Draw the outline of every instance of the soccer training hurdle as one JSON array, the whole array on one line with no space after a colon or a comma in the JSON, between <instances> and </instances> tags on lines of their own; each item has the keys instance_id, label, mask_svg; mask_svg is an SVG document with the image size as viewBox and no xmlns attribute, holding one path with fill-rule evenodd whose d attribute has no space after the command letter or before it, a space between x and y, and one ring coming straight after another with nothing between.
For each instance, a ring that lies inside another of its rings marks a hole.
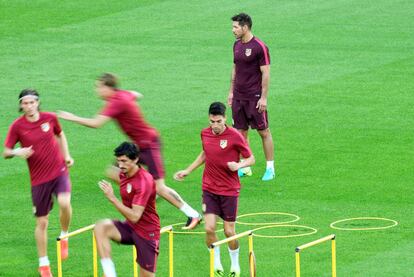
<instances>
[{"instance_id":1,"label":"soccer training hurdle","mask_svg":"<svg viewBox=\"0 0 414 277\"><path fill-rule=\"evenodd\" d=\"M251 230L238 234L237 234L231 237L218 241L210 245L210 277L214 277L214 248L228 242L244 237L248 236L248 240L249 260L249 265L250 275L251 277L255 277L256 275L256 271L255 258L253 248L253 232Z\"/></svg>"},{"instance_id":2,"label":"soccer training hurdle","mask_svg":"<svg viewBox=\"0 0 414 277\"><path fill-rule=\"evenodd\" d=\"M308 243L295 248L296 264L296 277L300 277L300 251L307 248L314 246L327 241L331 239L332 259L332 277L336 277L336 247L335 236L336 235L332 234L330 235L322 238Z\"/></svg>"},{"instance_id":3,"label":"soccer training hurdle","mask_svg":"<svg viewBox=\"0 0 414 277\"><path fill-rule=\"evenodd\" d=\"M93 262L92 260L93 268L93 276L98 277L98 266L97 249L95 236L93 230L96 224L93 224L69 233L63 236L57 237L57 257L58 277L62 277L63 273L62 272L61 245L61 240L78 235L85 232L92 230L92 242ZM173 277L173 226L165 226L160 231L161 234L168 233L169 239L169 277ZM136 250L134 245L132 246L133 256L133 263L134 277L138 277L138 266L136 262Z\"/></svg>"}]
</instances>

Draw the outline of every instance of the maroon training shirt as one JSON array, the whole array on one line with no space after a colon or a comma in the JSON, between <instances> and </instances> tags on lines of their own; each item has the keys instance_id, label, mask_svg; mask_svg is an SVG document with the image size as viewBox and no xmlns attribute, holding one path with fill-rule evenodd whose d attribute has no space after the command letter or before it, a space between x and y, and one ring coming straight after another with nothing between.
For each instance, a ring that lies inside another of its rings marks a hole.
<instances>
[{"instance_id":1,"label":"maroon training shirt","mask_svg":"<svg viewBox=\"0 0 414 277\"><path fill-rule=\"evenodd\" d=\"M156 197L156 190L155 183L152 176L145 169L141 168L132 177L128 177L123 173L120 174L120 194L122 199L122 203L127 207L132 208L132 205L137 205L145 207L145 209L140 219L137 223L133 223L127 220L128 224L132 227L137 234L148 240L158 240L160 236L160 222L159 217L156 211L156 205L155 201Z\"/></svg>"},{"instance_id":2,"label":"maroon training shirt","mask_svg":"<svg viewBox=\"0 0 414 277\"><path fill-rule=\"evenodd\" d=\"M270 58L268 48L264 43L254 36L249 42L243 44L241 40L237 40L234 44L233 49L234 58L233 61L235 65L235 74L233 98L237 100L254 100L260 98L262 90L262 74L259 67L265 65L270 65Z\"/></svg>"},{"instance_id":3,"label":"maroon training shirt","mask_svg":"<svg viewBox=\"0 0 414 277\"><path fill-rule=\"evenodd\" d=\"M15 120L11 125L5 141L4 146L13 149L16 143L20 142L21 147L28 147L32 146L33 154L27 160L31 181L31 185L34 186L42 184L52 180L67 171L66 165L57 140L55 135L59 135L62 131L61 127L55 114L46 112L40 112L39 120L32 122L28 121L24 115Z\"/></svg>"},{"instance_id":4,"label":"maroon training shirt","mask_svg":"<svg viewBox=\"0 0 414 277\"><path fill-rule=\"evenodd\" d=\"M139 107L135 101L137 96L128 91L118 90L115 94L106 101L106 104L100 114L115 119L120 127L132 141L142 149L148 148L155 139L158 138L158 132L145 121Z\"/></svg>"},{"instance_id":5,"label":"maroon training shirt","mask_svg":"<svg viewBox=\"0 0 414 277\"><path fill-rule=\"evenodd\" d=\"M252 153L243 136L234 128L227 127L223 133L219 135L214 134L211 128L209 127L202 130L201 135L202 144L205 155L205 166L203 174L202 187L203 190L219 195L230 196L238 196L240 189L240 183L237 171L232 172L228 167L226 162L239 162L240 155L245 158L251 157Z\"/></svg>"}]
</instances>

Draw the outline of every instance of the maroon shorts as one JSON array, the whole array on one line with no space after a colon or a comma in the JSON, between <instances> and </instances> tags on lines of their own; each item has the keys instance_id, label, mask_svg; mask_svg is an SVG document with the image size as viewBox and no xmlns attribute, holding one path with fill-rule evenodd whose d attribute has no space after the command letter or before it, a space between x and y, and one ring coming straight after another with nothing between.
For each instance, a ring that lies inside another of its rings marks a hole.
<instances>
[{"instance_id":1,"label":"maroon shorts","mask_svg":"<svg viewBox=\"0 0 414 277\"><path fill-rule=\"evenodd\" d=\"M128 223L124 221L123 222L114 220L113 222L115 226L121 234L121 244L130 245L135 245L137 253L137 263L144 269L151 272L156 272L156 267L157 259L159 252L159 240L149 240L145 239L138 235Z\"/></svg>"},{"instance_id":2,"label":"maroon shorts","mask_svg":"<svg viewBox=\"0 0 414 277\"><path fill-rule=\"evenodd\" d=\"M32 192L33 212L36 217L39 217L48 215L53 206L53 195L56 196L61 193L71 192L71 184L69 176L65 173L52 180L36 186L32 186L31 190Z\"/></svg>"},{"instance_id":3,"label":"maroon shorts","mask_svg":"<svg viewBox=\"0 0 414 277\"><path fill-rule=\"evenodd\" d=\"M240 130L248 130L250 125L251 129L264 130L268 128L268 118L267 111L260 113L256 107L258 100L233 100L232 107L233 127Z\"/></svg>"},{"instance_id":4,"label":"maroon shorts","mask_svg":"<svg viewBox=\"0 0 414 277\"><path fill-rule=\"evenodd\" d=\"M156 140L151 143L150 147L144 149L140 149L139 159L139 163L146 165L149 173L153 176L154 180L156 180L164 178L165 174L164 167L162 159L161 150L161 144L157 138Z\"/></svg>"},{"instance_id":5,"label":"maroon shorts","mask_svg":"<svg viewBox=\"0 0 414 277\"><path fill-rule=\"evenodd\" d=\"M232 222L236 221L238 204L238 196L228 196L218 195L207 191L203 191L203 196L202 194L203 202L203 210L204 214L214 214L220 217L225 221Z\"/></svg>"}]
</instances>

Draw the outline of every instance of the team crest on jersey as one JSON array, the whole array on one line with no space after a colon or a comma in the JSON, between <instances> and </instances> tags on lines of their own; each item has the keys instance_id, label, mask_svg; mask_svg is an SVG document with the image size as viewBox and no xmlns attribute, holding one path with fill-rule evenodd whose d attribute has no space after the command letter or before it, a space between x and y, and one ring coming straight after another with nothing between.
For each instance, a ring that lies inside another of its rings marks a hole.
<instances>
[{"instance_id":1,"label":"team crest on jersey","mask_svg":"<svg viewBox=\"0 0 414 277\"><path fill-rule=\"evenodd\" d=\"M46 123L41 124L41 128L43 132L48 132L50 130L50 126L48 122Z\"/></svg>"},{"instance_id":2,"label":"team crest on jersey","mask_svg":"<svg viewBox=\"0 0 414 277\"><path fill-rule=\"evenodd\" d=\"M227 140L220 140L220 147L223 149L227 147Z\"/></svg>"},{"instance_id":3,"label":"team crest on jersey","mask_svg":"<svg viewBox=\"0 0 414 277\"><path fill-rule=\"evenodd\" d=\"M245 54L248 58L251 54L252 52L252 49L248 48L246 49L245 50Z\"/></svg>"},{"instance_id":4,"label":"team crest on jersey","mask_svg":"<svg viewBox=\"0 0 414 277\"><path fill-rule=\"evenodd\" d=\"M132 185L129 183L128 182L126 190L128 194L131 193L132 189Z\"/></svg>"}]
</instances>

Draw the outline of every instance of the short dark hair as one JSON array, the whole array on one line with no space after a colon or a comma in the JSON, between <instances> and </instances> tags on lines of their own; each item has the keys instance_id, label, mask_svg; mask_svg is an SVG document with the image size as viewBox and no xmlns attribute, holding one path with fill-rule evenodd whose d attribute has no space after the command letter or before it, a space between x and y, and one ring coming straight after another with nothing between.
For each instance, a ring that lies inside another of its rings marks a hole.
<instances>
[{"instance_id":1,"label":"short dark hair","mask_svg":"<svg viewBox=\"0 0 414 277\"><path fill-rule=\"evenodd\" d=\"M122 143L118 146L118 147L114 149L114 155L117 157L123 156L124 155L128 157L129 159L134 160L138 158L139 158L139 147L134 144L130 142L126 142L126 141Z\"/></svg>"},{"instance_id":2,"label":"short dark hair","mask_svg":"<svg viewBox=\"0 0 414 277\"><path fill-rule=\"evenodd\" d=\"M37 97L38 100L40 96L38 92L34 89L30 88L25 88L27 89L23 89L20 93L18 97L19 103L23 102L22 101L22 98L29 95L32 95ZM19 108L19 112L22 112L22 108L20 106Z\"/></svg>"},{"instance_id":3,"label":"short dark hair","mask_svg":"<svg viewBox=\"0 0 414 277\"><path fill-rule=\"evenodd\" d=\"M104 85L115 89L118 88L119 82L117 76L111 73L105 73L101 75L97 80L100 82Z\"/></svg>"},{"instance_id":4,"label":"short dark hair","mask_svg":"<svg viewBox=\"0 0 414 277\"><path fill-rule=\"evenodd\" d=\"M244 13L240 13L236 15L235 14L232 18L231 17L232 21L238 22L240 26L244 26L247 25L250 30L252 27L252 20L250 16L248 14Z\"/></svg>"},{"instance_id":5,"label":"short dark hair","mask_svg":"<svg viewBox=\"0 0 414 277\"><path fill-rule=\"evenodd\" d=\"M221 102L214 102L210 105L209 110L209 114L212 115L220 115L225 116L226 110L226 106Z\"/></svg>"}]
</instances>

